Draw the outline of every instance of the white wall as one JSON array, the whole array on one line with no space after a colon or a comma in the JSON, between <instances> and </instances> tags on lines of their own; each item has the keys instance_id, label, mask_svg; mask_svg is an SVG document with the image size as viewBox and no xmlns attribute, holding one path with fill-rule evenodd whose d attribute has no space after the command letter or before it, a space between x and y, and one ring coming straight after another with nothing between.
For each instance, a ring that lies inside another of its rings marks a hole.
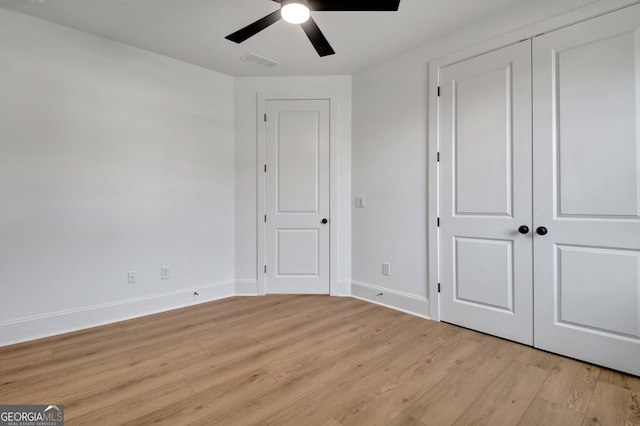
<instances>
[{"instance_id":1,"label":"white wall","mask_svg":"<svg viewBox=\"0 0 640 426\"><path fill-rule=\"evenodd\" d=\"M236 289L238 294L258 294L257 248L257 169L257 97L259 93L282 94L331 93L337 95L337 164L332 164L337 173L338 194L332 194L332 202L337 203L338 218L332 218L332 225L338 228L337 261L337 284L340 289L336 294L348 294L351 280L351 215L350 204L351 164L351 76L331 76L327 77L248 77L236 78L235 104L236 108L236 152L236 213L235 217L236 237Z\"/></svg>"},{"instance_id":2,"label":"white wall","mask_svg":"<svg viewBox=\"0 0 640 426\"><path fill-rule=\"evenodd\" d=\"M0 288L0 345L233 295L234 265L234 78L80 32L0 9ZM160 280L160 267L171 266L171 280ZM137 270L137 284L127 284L128 270Z\"/></svg>"},{"instance_id":3,"label":"white wall","mask_svg":"<svg viewBox=\"0 0 640 426\"><path fill-rule=\"evenodd\" d=\"M435 223L428 224L428 191L435 197L435 188L429 188L429 164L435 165L435 158L428 159L428 63L434 59L461 51L455 55L460 59L499 47L619 6L630 1L607 0L595 2L588 0L564 0L552 2L548 1L532 2L402 54L390 60L353 75L352 195L365 197L365 209L354 208L352 212L352 267L353 279L352 292L354 296L424 316L430 316L428 278L428 255L429 229L434 229ZM381 262L391 263L391 274L387 277L382 275Z\"/></svg>"}]
</instances>

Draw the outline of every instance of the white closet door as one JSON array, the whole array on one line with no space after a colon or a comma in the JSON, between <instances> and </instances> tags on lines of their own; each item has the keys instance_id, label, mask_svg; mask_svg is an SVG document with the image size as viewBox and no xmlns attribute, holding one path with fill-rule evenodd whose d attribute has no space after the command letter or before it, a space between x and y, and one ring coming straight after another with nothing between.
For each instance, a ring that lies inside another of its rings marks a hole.
<instances>
[{"instance_id":1,"label":"white closet door","mask_svg":"<svg viewBox=\"0 0 640 426\"><path fill-rule=\"evenodd\" d=\"M266 100L265 149L266 166L265 186L265 202L266 216L265 221L266 287L267 293L329 294L329 273L330 151L330 100Z\"/></svg>"},{"instance_id":2,"label":"white closet door","mask_svg":"<svg viewBox=\"0 0 640 426\"><path fill-rule=\"evenodd\" d=\"M547 228L546 235L535 235L534 251L535 301L535 346L543 349L640 375L640 149L638 125L640 118L640 6L635 6L538 37L533 41L534 90L534 226Z\"/></svg>"},{"instance_id":3,"label":"white closet door","mask_svg":"<svg viewBox=\"0 0 640 426\"><path fill-rule=\"evenodd\" d=\"M531 42L523 42L440 69L439 138L440 162L440 242L441 320L527 344L533 344L532 281L532 233L519 233L520 226L532 227L531 117Z\"/></svg>"}]
</instances>

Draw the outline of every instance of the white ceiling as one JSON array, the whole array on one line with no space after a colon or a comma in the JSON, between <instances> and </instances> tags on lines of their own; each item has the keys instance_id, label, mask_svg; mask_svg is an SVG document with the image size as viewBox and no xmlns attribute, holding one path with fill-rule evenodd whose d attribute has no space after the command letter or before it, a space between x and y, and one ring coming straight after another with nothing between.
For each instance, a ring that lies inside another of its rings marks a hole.
<instances>
[{"instance_id":1,"label":"white ceiling","mask_svg":"<svg viewBox=\"0 0 640 426\"><path fill-rule=\"evenodd\" d=\"M270 0L0 0L1 7L37 17L218 71L233 76L288 75L348 75L446 34L514 8L526 11L533 7L540 14L551 16L594 1L590 0L401 0L399 12L312 12L313 17L335 50L335 55L320 58L299 26L280 21L239 45L224 39L225 36L278 9L280 5ZM270 70L238 60L248 51L277 61L281 64Z\"/></svg>"}]
</instances>

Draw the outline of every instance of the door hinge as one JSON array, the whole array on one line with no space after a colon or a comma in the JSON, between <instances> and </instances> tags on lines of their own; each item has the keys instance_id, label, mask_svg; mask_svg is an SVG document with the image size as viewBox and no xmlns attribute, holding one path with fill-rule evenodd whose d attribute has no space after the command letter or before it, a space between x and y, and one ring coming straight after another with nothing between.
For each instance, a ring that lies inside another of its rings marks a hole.
<instances>
[{"instance_id":1,"label":"door hinge","mask_svg":"<svg viewBox=\"0 0 640 426\"><path fill-rule=\"evenodd\" d=\"M440 227L440 219L438 216L437 221L437 227Z\"/></svg>"},{"instance_id":2,"label":"door hinge","mask_svg":"<svg viewBox=\"0 0 640 426\"><path fill-rule=\"evenodd\" d=\"M267 220L267 215L264 215L264 221L266 224Z\"/></svg>"},{"instance_id":3,"label":"door hinge","mask_svg":"<svg viewBox=\"0 0 640 426\"><path fill-rule=\"evenodd\" d=\"M437 162L440 162L440 152L437 152Z\"/></svg>"},{"instance_id":4,"label":"door hinge","mask_svg":"<svg viewBox=\"0 0 640 426\"><path fill-rule=\"evenodd\" d=\"M442 292L441 291L441 285L442 284L438 283L438 293Z\"/></svg>"},{"instance_id":5,"label":"door hinge","mask_svg":"<svg viewBox=\"0 0 640 426\"><path fill-rule=\"evenodd\" d=\"M264 273L267 273L267 267L268 266L264 265Z\"/></svg>"},{"instance_id":6,"label":"door hinge","mask_svg":"<svg viewBox=\"0 0 640 426\"><path fill-rule=\"evenodd\" d=\"M267 170L267 166L265 163L264 167L264 171L266 174Z\"/></svg>"},{"instance_id":7,"label":"door hinge","mask_svg":"<svg viewBox=\"0 0 640 426\"><path fill-rule=\"evenodd\" d=\"M265 112L264 117L264 122L268 121L267 120L267 115Z\"/></svg>"},{"instance_id":8,"label":"door hinge","mask_svg":"<svg viewBox=\"0 0 640 426\"><path fill-rule=\"evenodd\" d=\"M438 86L437 89L437 96L440 97L441 93L440 86Z\"/></svg>"}]
</instances>

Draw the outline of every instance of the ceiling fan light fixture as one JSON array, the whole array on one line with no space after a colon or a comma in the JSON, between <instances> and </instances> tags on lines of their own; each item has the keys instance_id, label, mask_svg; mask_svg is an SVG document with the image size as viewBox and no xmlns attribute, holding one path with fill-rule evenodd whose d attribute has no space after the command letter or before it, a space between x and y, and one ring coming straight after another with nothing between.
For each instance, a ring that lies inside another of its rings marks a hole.
<instances>
[{"instance_id":1,"label":"ceiling fan light fixture","mask_svg":"<svg viewBox=\"0 0 640 426\"><path fill-rule=\"evenodd\" d=\"M309 19L310 15L310 11L306 1L302 0L292 0L288 1L284 0L281 3L281 15L284 20L290 23L295 24L300 24L305 22Z\"/></svg>"}]
</instances>

